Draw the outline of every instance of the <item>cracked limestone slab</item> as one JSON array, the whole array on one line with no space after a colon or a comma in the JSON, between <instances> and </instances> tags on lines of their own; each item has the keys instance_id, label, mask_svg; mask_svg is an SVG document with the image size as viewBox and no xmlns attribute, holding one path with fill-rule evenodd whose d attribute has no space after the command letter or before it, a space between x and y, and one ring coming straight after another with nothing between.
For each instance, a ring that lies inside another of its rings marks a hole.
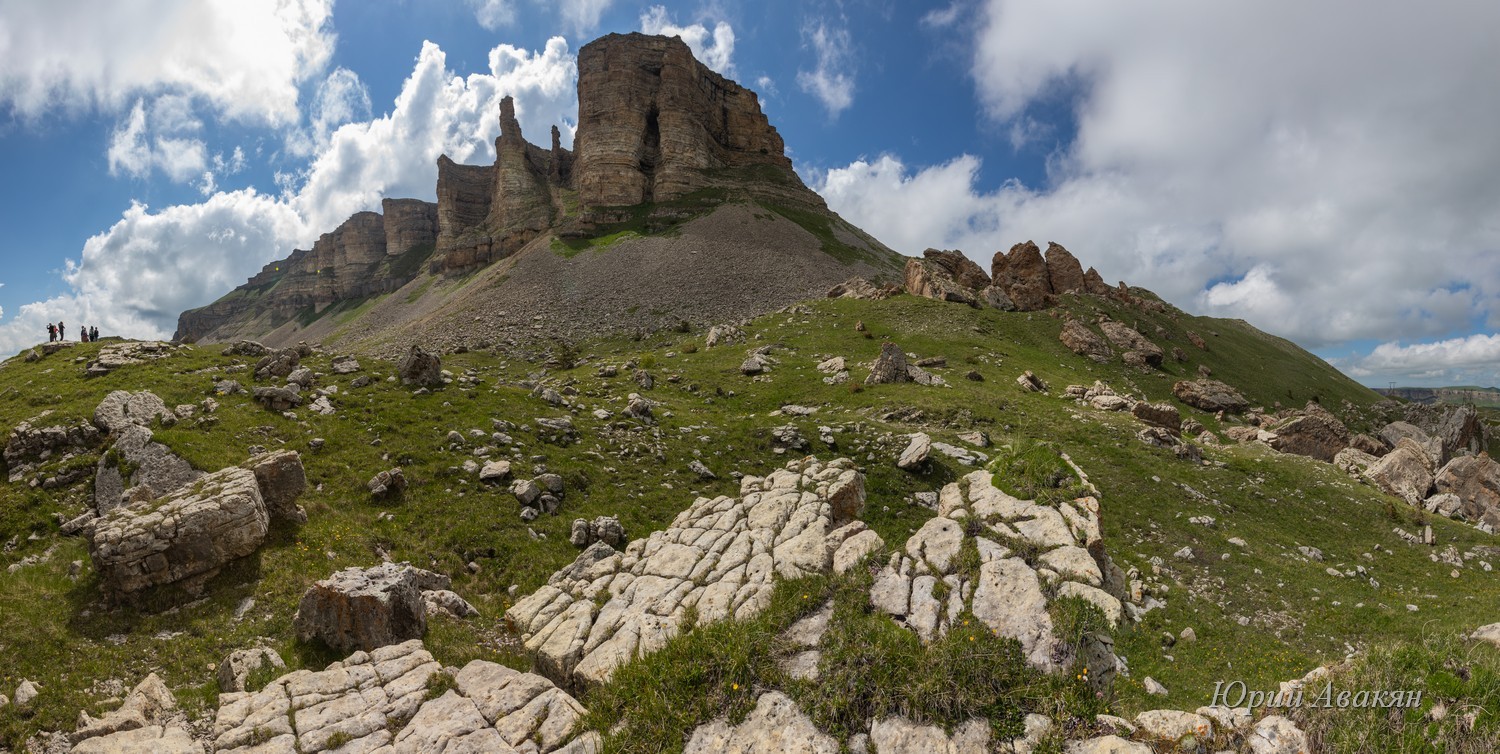
<instances>
[{"instance_id":1,"label":"cracked limestone slab","mask_svg":"<svg viewBox=\"0 0 1500 754\"><path fill-rule=\"evenodd\" d=\"M1115 626L1124 618L1124 580L1108 558L1099 531L1097 499L1086 497L1054 506L1016 498L996 487L990 472L974 471L939 492L938 516L928 520L875 576L870 595L871 605L916 632L927 643L943 637L966 610L998 635L1018 640L1029 665L1054 673L1076 654L1056 636L1048 608L1053 599L1075 596L1096 605ZM977 554L978 567L960 555L970 546Z\"/></svg>"},{"instance_id":2,"label":"cracked limestone slab","mask_svg":"<svg viewBox=\"0 0 1500 754\"><path fill-rule=\"evenodd\" d=\"M539 752L543 754L566 749L585 711L577 701L543 677L476 659L457 671L442 668L417 639L367 652L359 651L319 672L301 670L280 677L258 692L223 694L211 737L216 750L227 754L312 753L327 751L402 754L409 752ZM430 680L439 672L453 676L453 689L433 700L426 700ZM594 751L577 746L570 751Z\"/></svg>"},{"instance_id":3,"label":"cracked limestone slab","mask_svg":"<svg viewBox=\"0 0 1500 754\"><path fill-rule=\"evenodd\" d=\"M600 542L583 551L575 562L554 574L543 588L520 600L504 614L509 625L521 635L540 672L565 686L580 687L607 681L614 669L635 657L654 652L682 630L691 610L700 624L752 617L768 606L778 576L787 580L830 571L839 548L863 530L850 524L864 503L864 479L848 458L822 463L809 456L763 477L745 476L738 497L698 498L665 529L631 542L621 553Z\"/></svg>"}]
</instances>

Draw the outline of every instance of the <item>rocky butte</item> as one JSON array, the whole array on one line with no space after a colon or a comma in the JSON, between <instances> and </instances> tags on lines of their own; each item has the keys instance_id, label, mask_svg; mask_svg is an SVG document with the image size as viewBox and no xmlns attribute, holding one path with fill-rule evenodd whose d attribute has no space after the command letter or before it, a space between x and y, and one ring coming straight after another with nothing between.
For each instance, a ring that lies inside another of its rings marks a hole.
<instances>
[{"instance_id":1,"label":"rocky butte","mask_svg":"<svg viewBox=\"0 0 1500 754\"><path fill-rule=\"evenodd\" d=\"M353 338L392 333L402 342L441 340L453 331L438 322L450 315L470 333L477 312L484 330L502 340L514 326L506 311L541 317L549 334L577 334L752 316L817 294L854 275L895 281L901 257L828 210L822 198L803 184L785 154L785 143L761 110L756 94L700 64L680 38L613 33L585 45L579 52L579 121L572 151L564 147L554 125L547 148L526 141L511 97L502 99L493 165L461 165L444 155L437 158L436 204L413 199L385 199L381 213L358 212L307 250L295 250L213 304L181 314L177 339L213 341L249 336L274 344L334 334L328 315L406 288L408 296L387 296ZM492 277L482 289L503 289L505 295L486 297L455 283L477 272ZM658 315L616 316L643 308ZM416 304L397 312L396 302Z\"/></svg>"}]
</instances>

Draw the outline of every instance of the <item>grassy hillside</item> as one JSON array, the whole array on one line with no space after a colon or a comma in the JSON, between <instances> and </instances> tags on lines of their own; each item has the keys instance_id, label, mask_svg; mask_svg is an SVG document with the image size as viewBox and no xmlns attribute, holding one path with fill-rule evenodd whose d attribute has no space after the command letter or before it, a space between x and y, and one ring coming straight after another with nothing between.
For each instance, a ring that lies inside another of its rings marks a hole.
<instances>
[{"instance_id":1,"label":"grassy hillside","mask_svg":"<svg viewBox=\"0 0 1500 754\"><path fill-rule=\"evenodd\" d=\"M83 512L90 482L50 491L19 482L0 486L1 566L41 558L0 578L0 691L27 677L44 685L35 715L0 708L0 744L15 745L36 730L71 730L78 709L108 710L102 679L131 683L158 671L195 715L217 706L212 669L225 654L265 638L295 667L322 667L331 656L292 639L291 619L303 589L341 567L377 563L377 550L447 574L482 614L467 621L434 619L427 645L447 665L481 657L522 668L528 662L499 619L515 594L527 594L577 554L566 538L572 518L618 514L632 539L663 527L698 495L735 494L733 471L761 475L787 460L772 449L769 428L794 423L819 457L851 456L865 468L870 496L863 518L895 549L933 513L912 500L970 470L944 457L920 476L895 469L894 458L914 430L957 445L957 433L983 429L999 447L1044 443L1073 457L1100 489L1106 544L1117 564L1157 575L1164 606L1115 638L1132 671L1098 707L1122 714L1164 705L1186 710L1208 702L1215 680L1239 680L1263 689L1356 651L1452 637L1500 618L1500 583L1477 562L1500 560L1493 537L1445 519L1428 520L1328 465L1251 446L1207 447L1209 465L1193 466L1136 440L1133 418L1084 408L1057 396L1065 385L1102 380L1122 392L1170 402L1173 381L1196 376L1199 363L1267 408L1316 400L1353 420L1379 398L1310 354L1241 322L1146 311L1091 297L1065 300L1079 316L1107 313L1188 358L1153 372L1090 362L1060 345L1061 312L1005 313L901 296L887 301L822 300L755 320L746 343L706 350L701 331L603 340L555 350L550 361L487 351L446 356L443 367L470 379L423 396L386 379L394 365L367 359L357 375L332 376L327 354L307 360L337 392L332 417L298 411L295 420L261 408L244 395L220 397L215 421L156 430L157 438L204 470L242 463L253 446L301 450L310 480L305 527L276 529L265 548L216 577L201 601L159 592L142 607L105 608L83 541L58 535L58 522ZM670 724L652 731L628 727L613 744L642 751L681 745L681 726L754 703L749 691L785 682L746 653L798 615L797 595L785 596L757 623L694 632L582 701L609 723L644 682L676 712ZM0 366L0 430L49 410L45 424L86 419L109 390L150 388L171 405L202 401L217 378L252 382L242 359L213 346L187 347L170 358L85 380L82 363L101 345L78 345L30 364L17 357ZM891 709L942 722L963 711L941 684L961 677L963 661L940 663L904 639L859 632L857 587L831 579L806 587L838 598L852 616L846 646L869 645L933 671L933 686L896 699L833 698L820 719L841 720L848 710ZM533 464L564 476L567 491L560 513L525 525L507 491L483 487L461 466L484 444L529 476ZM944 356L946 387L858 385L884 339L922 357ZM971 702L1053 712L1092 710L1063 685L989 690ZM1460 570L1432 560L1433 548L1408 544L1391 531L1431 523L1440 546L1474 554ZM364 486L371 475L397 464L413 484L401 500L372 502ZM659 426L593 417L596 407L618 412L632 391L658 402ZM534 431L534 418L572 414L580 438L567 446L545 442ZM747 348L765 344L779 363L759 380L737 372ZM850 360L851 384L825 385L814 365L833 355ZM537 379L571 394L577 411L547 405L530 390ZM1052 385L1053 395L1021 392L1013 379L1028 368ZM513 447L486 438L450 445L448 431L509 434ZM1148 674L1172 690L1167 700L1147 698L1140 684ZM1164 648L1160 636L1188 627L1199 639ZM809 417L774 414L789 402L819 409ZM660 663L691 657L695 673L670 673ZM655 376L655 388L644 391L630 376L636 367ZM687 469L696 458L719 476L704 482ZM1215 417L1180 405L1186 415L1219 432ZM1469 686L1494 675L1476 674L1451 695L1480 693ZM1475 664L1493 666L1496 653L1476 648ZM63 463L86 468L99 458L96 451ZM1428 683L1425 664L1399 681ZM360 373L381 377L368 387L350 388ZM1319 547L1324 561L1308 560L1298 547ZM617 366L618 377L600 377L601 365ZM84 562L77 580L68 576L71 561ZM1189 331L1204 338L1206 351L1191 345ZM826 425L837 448L817 439Z\"/></svg>"}]
</instances>

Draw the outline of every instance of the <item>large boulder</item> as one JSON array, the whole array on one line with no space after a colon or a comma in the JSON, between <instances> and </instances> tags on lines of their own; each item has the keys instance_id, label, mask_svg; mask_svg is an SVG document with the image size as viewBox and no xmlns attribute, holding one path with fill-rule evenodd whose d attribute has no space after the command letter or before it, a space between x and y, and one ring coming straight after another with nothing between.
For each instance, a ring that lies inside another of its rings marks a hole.
<instances>
[{"instance_id":1,"label":"large boulder","mask_svg":"<svg viewBox=\"0 0 1500 754\"><path fill-rule=\"evenodd\" d=\"M1395 448L1402 438L1410 439L1428 455L1434 465L1440 465L1442 456L1442 444L1440 439L1430 436L1427 432L1413 424L1403 421L1396 421L1388 424L1379 431L1379 438L1390 448Z\"/></svg>"},{"instance_id":2,"label":"large boulder","mask_svg":"<svg viewBox=\"0 0 1500 754\"><path fill-rule=\"evenodd\" d=\"M127 596L153 586L178 583L192 591L225 564L254 552L266 539L269 519L253 472L242 468L225 468L163 497L118 508L99 519L90 542L90 554L104 594L112 598Z\"/></svg>"},{"instance_id":3,"label":"large boulder","mask_svg":"<svg viewBox=\"0 0 1500 754\"><path fill-rule=\"evenodd\" d=\"M1050 278L1046 262L1035 243L1028 241L1013 246L1008 253L997 252L992 259L991 276L993 284L1003 289L1019 311L1034 311L1046 308L1051 302Z\"/></svg>"},{"instance_id":4,"label":"large boulder","mask_svg":"<svg viewBox=\"0 0 1500 754\"><path fill-rule=\"evenodd\" d=\"M283 386L260 386L253 389L253 398L268 409L275 411L284 411L300 406L303 401L297 385L293 382Z\"/></svg>"},{"instance_id":5,"label":"large boulder","mask_svg":"<svg viewBox=\"0 0 1500 754\"><path fill-rule=\"evenodd\" d=\"M431 388L443 384L441 360L437 355L429 352L417 345L413 345L398 366L398 375L404 384L414 385Z\"/></svg>"},{"instance_id":6,"label":"large boulder","mask_svg":"<svg viewBox=\"0 0 1500 754\"><path fill-rule=\"evenodd\" d=\"M1205 378L1191 381L1179 381L1173 385L1173 394L1185 403L1198 409L1211 412L1224 411L1228 413L1238 413L1244 411L1249 405L1248 401L1234 388L1220 381Z\"/></svg>"},{"instance_id":7,"label":"large boulder","mask_svg":"<svg viewBox=\"0 0 1500 754\"><path fill-rule=\"evenodd\" d=\"M921 259L909 259L905 268L904 288L910 294L934 299L976 305L976 293L990 284L989 276L976 264L959 251L942 251L928 248Z\"/></svg>"},{"instance_id":8,"label":"large boulder","mask_svg":"<svg viewBox=\"0 0 1500 754\"><path fill-rule=\"evenodd\" d=\"M1063 327L1059 335L1060 341L1076 354L1084 356L1096 362L1105 363L1113 357L1113 352L1105 341L1093 332L1087 325L1076 319L1070 319Z\"/></svg>"},{"instance_id":9,"label":"large boulder","mask_svg":"<svg viewBox=\"0 0 1500 754\"><path fill-rule=\"evenodd\" d=\"M1403 437L1389 453L1367 468L1363 475L1385 491L1401 498L1412 505L1420 506L1434 482L1433 461L1426 451L1411 438Z\"/></svg>"},{"instance_id":10,"label":"large boulder","mask_svg":"<svg viewBox=\"0 0 1500 754\"><path fill-rule=\"evenodd\" d=\"M1181 414L1175 405L1167 403L1154 404L1139 400L1132 408L1132 414L1139 420L1147 424L1162 428L1174 433L1180 433L1182 425Z\"/></svg>"},{"instance_id":11,"label":"large boulder","mask_svg":"<svg viewBox=\"0 0 1500 754\"><path fill-rule=\"evenodd\" d=\"M403 563L385 563L368 569L353 567L340 570L327 579L316 582L302 596L294 620L294 625L299 641L320 640L333 649L346 653L357 649L366 651L422 637L426 630L426 612L422 591L432 589L445 589L450 585L447 577Z\"/></svg>"},{"instance_id":12,"label":"large boulder","mask_svg":"<svg viewBox=\"0 0 1500 754\"><path fill-rule=\"evenodd\" d=\"M1382 441L1366 434L1360 433L1352 436L1349 441L1349 446L1362 452L1378 458L1386 454L1390 448Z\"/></svg>"},{"instance_id":13,"label":"large boulder","mask_svg":"<svg viewBox=\"0 0 1500 754\"><path fill-rule=\"evenodd\" d=\"M1349 445L1349 433L1344 424L1334 416L1317 404L1309 403L1303 414L1273 426L1274 436L1269 445L1280 452L1310 457L1326 462L1332 462L1337 454Z\"/></svg>"},{"instance_id":14,"label":"large boulder","mask_svg":"<svg viewBox=\"0 0 1500 754\"><path fill-rule=\"evenodd\" d=\"M243 465L254 474L269 516L272 520L302 523L306 522L306 515L295 502L307 487L306 475L299 453L291 450L279 450L256 455Z\"/></svg>"},{"instance_id":15,"label":"large boulder","mask_svg":"<svg viewBox=\"0 0 1500 754\"><path fill-rule=\"evenodd\" d=\"M1163 361L1164 353L1162 349L1131 327L1112 320L1107 320L1100 323L1100 328L1111 343L1123 352L1123 357L1126 363L1135 366L1160 367Z\"/></svg>"},{"instance_id":16,"label":"large boulder","mask_svg":"<svg viewBox=\"0 0 1500 754\"><path fill-rule=\"evenodd\" d=\"M887 341L882 344L880 354L872 364L871 372L865 380L865 384L881 384L911 381L905 353L894 343Z\"/></svg>"},{"instance_id":17,"label":"large boulder","mask_svg":"<svg viewBox=\"0 0 1500 754\"><path fill-rule=\"evenodd\" d=\"M1500 464L1487 455L1473 456L1460 456L1450 461L1436 474L1434 484L1439 493L1449 493L1457 496L1460 502L1458 513L1462 518L1473 521L1484 521L1495 527L1500 527Z\"/></svg>"}]
</instances>

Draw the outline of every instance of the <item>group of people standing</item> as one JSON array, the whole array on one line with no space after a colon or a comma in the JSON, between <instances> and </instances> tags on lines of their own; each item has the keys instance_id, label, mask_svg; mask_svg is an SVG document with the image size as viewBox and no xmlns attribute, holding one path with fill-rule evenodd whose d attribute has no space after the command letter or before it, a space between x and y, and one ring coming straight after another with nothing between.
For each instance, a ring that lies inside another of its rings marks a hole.
<instances>
[{"instance_id":1,"label":"group of people standing","mask_svg":"<svg viewBox=\"0 0 1500 754\"><path fill-rule=\"evenodd\" d=\"M47 329L50 342L62 341L66 340L66 332L63 320L55 324L47 323ZM84 343L97 341L99 336L97 327L81 326L79 333L79 341Z\"/></svg>"}]
</instances>

